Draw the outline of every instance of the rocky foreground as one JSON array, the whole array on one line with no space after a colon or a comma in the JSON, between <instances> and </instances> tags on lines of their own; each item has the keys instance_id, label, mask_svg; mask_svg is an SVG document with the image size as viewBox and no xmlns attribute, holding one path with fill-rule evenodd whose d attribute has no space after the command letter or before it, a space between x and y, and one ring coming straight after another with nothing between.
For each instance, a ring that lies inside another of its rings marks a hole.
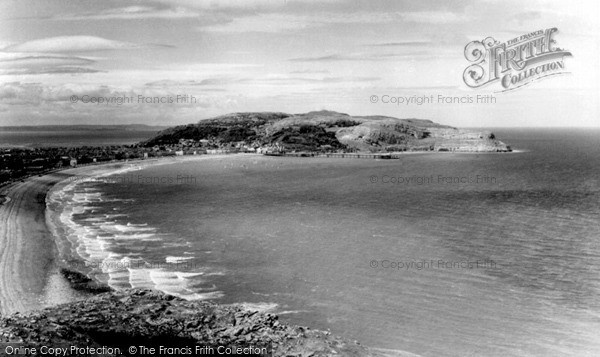
<instances>
[{"instance_id":1,"label":"rocky foreground","mask_svg":"<svg viewBox=\"0 0 600 357\"><path fill-rule=\"evenodd\" d=\"M74 346L94 348L119 348L122 354L105 353L104 356L142 355L128 353L130 346L144 346L157 348L161 346L176 347L210 346L247 347L272 346L273 356L385 356L390 354L367 349L356 342L352 342L333 336L329 333L296 326L289 326L279 322L276 315L255 311L251 311L235 305L218 305L207 302L189 302L160 292L147 290L125 290L99 294L87 300L57 306L25 315L17 314L0 320L0 347L10 343L24 343L16 346L32 348L44 346ZM3 346L0 356L6 353Z\"/></svg>"}]
</instances>

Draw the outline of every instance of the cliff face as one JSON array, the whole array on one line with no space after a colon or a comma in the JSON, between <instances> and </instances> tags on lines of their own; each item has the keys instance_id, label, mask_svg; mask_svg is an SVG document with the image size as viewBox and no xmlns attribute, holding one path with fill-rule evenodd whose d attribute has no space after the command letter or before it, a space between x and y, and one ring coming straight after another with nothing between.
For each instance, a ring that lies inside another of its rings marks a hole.
<instances>
[{"instance_id":1,"label":"cliff face","mask_svg":"<svg viewBox=\"0 0 600 357\"><path fill-rule=\"evenodd\" d=\"M346 150L380 152L407 151L510 151L510 147L499 141L489 132L472 132L438 124L429 120L413 119L402 119L380 116L351 116L347 114L328 111L319 111L300 114L272 113L235 113L201 121L197 124L174 127L161 132L155 137L143 143L145 146L178 144L180 139L209 140L216 145L226 145L239 142L252 147L277 147L286 150L313 151L342 149Z\"/></svg>"},{"instance_id":2,"label":"cliff face","mask_svg":"<svg viewBox=\"0 0 600 357\"><path fill-rule=\"evenodd\" d=\"M356 121L361 121L359 125L339 130L336 134L338 140L347 146L366 151L455 151L507 152L512 150L501 141L496 140L493 133L485 131L481 132L465 130L438 124L428 120L410 119L401 119L385 117L355 117Z\"/></svg>"},{"instance_id":3,"label":"cliff face","mask_svg":"<svg viewBox=\"0 0 600 357\"><path fill-rule=\"evenodd\" d=\"M137 355L126 353L131 346L159 347L160 346L177 347L212 346L215 350L219 346L247 348L258 348L272 346L273 356L383 356L392 354L372 351L355 342L350 342L334 336L329 333L296 326L288 326L279 322L276 315L248 310L240 306L218 305L206 302L191 302L151 290L124 290L100 294L88 300L62 305L25 315L16 314L0 320L0 345L18 343L25 347L58 346L74 346L96 348L107 347L118 348L126 355Z\"/></svg>"}]
</instances>

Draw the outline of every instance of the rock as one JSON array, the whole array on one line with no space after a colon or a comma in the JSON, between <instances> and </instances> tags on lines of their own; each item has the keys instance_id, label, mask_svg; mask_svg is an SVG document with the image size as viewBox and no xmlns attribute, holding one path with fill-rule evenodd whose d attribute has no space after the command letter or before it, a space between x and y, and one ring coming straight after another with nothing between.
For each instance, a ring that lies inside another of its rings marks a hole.
<instances>
[{"instance_id":1,"label":"rock","mask_svg":"<svg viewBox=\"0 0 600 357\"><path fill-rule=\"evenodd\" d=\"M155 291L135 289L102 293L87 300L70 303L23 315L16 314L0 319L0 343L24 342L29 347L45 345L76 345L94 347L115 347L126 348L131 345L157 346L161 345L173 347L197 344L208 346L251 346L274 345L273 356L295 355L308 356L381 356L380 353L323 332L301 327L288 326L279 322L276 315L248 310L236 305L218 305L208 302L187 301Z\"/></svg>"},{"instance_id":2,"label":"rock","mask_svg":"<svg viewBox=\"0 0 600 357\"><path fill-rule=\"evenodd\" d=\"M70 282L70 284L74 289L91 293L99 293L111 291L113 290L110 287L100 284L83 274L79 272L63 268L60 271L63 276Z\"/></svg>"}]
</instances>

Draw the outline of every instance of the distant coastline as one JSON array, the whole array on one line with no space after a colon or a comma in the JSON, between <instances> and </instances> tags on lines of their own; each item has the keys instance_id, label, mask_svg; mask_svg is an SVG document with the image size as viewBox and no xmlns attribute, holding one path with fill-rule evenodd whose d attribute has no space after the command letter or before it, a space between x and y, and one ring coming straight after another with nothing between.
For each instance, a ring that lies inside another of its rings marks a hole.
<instances>
[{"instance_id":1,"label":"distant coastline","mask_svg":"<svg viewBox=\"0 0 600 357\"><path fill-rule=\"evenodd\" d=\"M464 130L422 119L403 119L381 116L351 116L347 114L324 110L298 114L270 112L233 113L187 125L168 128L142 125L94 125L23 127L4 127L8 130L0 135L0 170L0 184L33 175L47 173L63 167L140 159L208 154L253 153L282 156L313 157L366 158L391 159L408 152L511 152L512 148L496 138L494 133L483 130ZM134 143L114 145L89 141L92 134L109 141L108 137L113 136L124 142L137 138ZM36 139L35 133L51 133L46 139L52 144ZM15 133L19 134L7 141ZM69 144L61 144L65 139Z\"/></svg>"},{"instance_id":2,"label":"distant coastline","mask_svg":"<svg viewBox=\"0 0 600 357\"><path fill-rule=\"evenodd\" d=\"M127 130L148 131L152 132L168 128L168 126L162 126L139 124L108 125L63 125L58 124L54 125L35 125L13 126L0 126L1 130L6 132L31 131L90 131L122 130Z\"/></svg>"}]
</instances>

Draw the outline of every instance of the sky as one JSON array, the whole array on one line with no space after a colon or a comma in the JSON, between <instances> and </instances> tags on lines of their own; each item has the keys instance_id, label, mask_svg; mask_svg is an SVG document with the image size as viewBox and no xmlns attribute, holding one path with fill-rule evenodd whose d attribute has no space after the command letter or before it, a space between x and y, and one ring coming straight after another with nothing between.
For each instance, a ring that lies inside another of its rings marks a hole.
<instances>
[{"instance_id":1,"label":"sky","mask_svg":"<svg viewBox=\"0 0 600 357\"><path fill-rule=\"evenodd\" d=\"M453 1L361 0L168 0L146 1L120 0L89 1L43 0L0 0L0 125L99 124L118 124L179 125L233 112L270 111L297 113L327 109L355 115L384 115L402 118L420 118L458 127L600 127L600 55L600 2L593 0L570 2L560 0L520 1L463 0ZM463 73L469 64L464 53L466 43L491 37L501 42L535 31L554 27L559 30L554 36L557 45L573 54L564 58L565 74L548 77L517 89L503 92L499 85L471 89L463 82ZM439 103L440 97L473 97L493 95L493 103ZM390 103L396 98L432 97L432 103Z\"/></svg>"}]
</instances>

